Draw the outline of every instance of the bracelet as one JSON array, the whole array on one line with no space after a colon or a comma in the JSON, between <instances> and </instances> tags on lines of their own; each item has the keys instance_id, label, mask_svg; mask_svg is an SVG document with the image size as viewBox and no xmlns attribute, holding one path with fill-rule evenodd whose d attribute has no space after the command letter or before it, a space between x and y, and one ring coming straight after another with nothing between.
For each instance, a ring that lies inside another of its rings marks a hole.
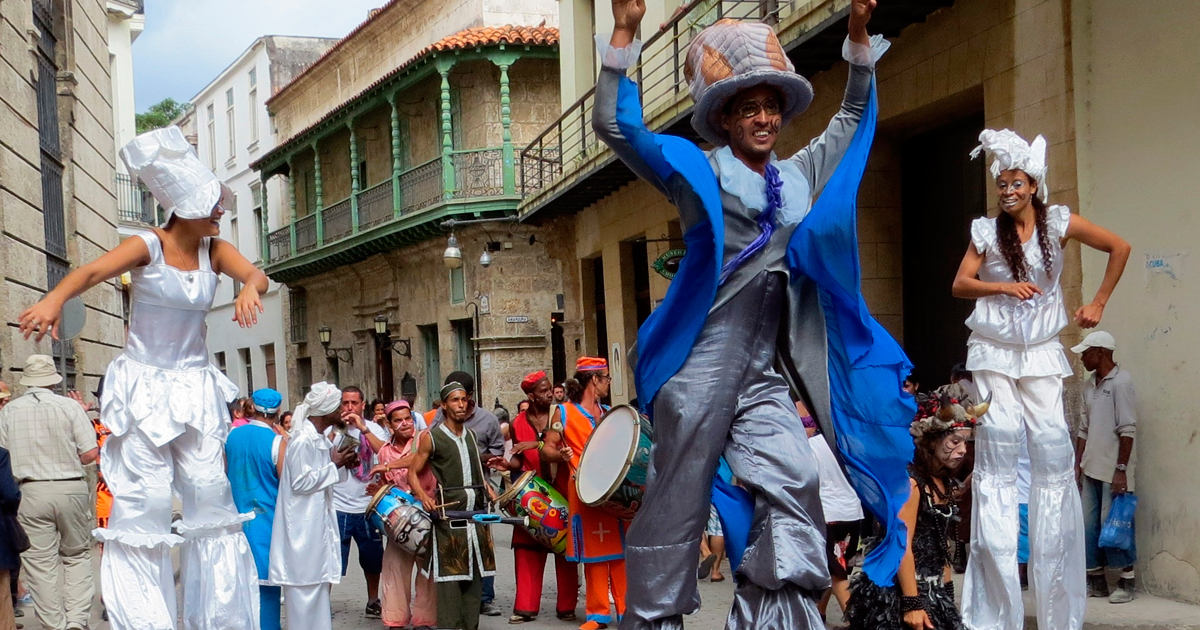
<instances>
[{"instance_id":1,"label":"bracelet","mask_svg":"<svg viewBox=\"0 0 1200 630\"><path fill-rule=\"evenodd\" d=\"M537 443L537 450L540 451L544 448L545 444L544 441L539 440Z\"/></svg>"},{"instance_id":2,"label":"bracelet","mask_svg":"<svg viewBox=\"0 0 1200 630\"><path fill-rule=\"evenodd\" d=\"M921 596L905 596L901 595L900 602L901 612L906 613L920 610L924 610L924 605L920 597Z\"/></svg>"}]
</instances>

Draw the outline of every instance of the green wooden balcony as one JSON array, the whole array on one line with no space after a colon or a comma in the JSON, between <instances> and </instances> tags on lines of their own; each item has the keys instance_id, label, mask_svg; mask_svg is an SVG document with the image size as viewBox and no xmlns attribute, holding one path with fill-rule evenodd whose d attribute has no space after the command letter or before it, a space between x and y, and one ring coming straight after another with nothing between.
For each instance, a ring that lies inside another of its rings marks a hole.
<instances>
[{"instance_id":1,"label":"green wooden balcony","mask_svg":"<svg viewBox=\"0 0 1200 630\"><path fill-rule=\"evenodd\" d=\"M397 177L384 181L293 221L287 226L269 233L265 271L275 280L285 282L319 273L440 234L442 230L438 225L443 218L462 216L500 216L514 213L520 199L514 189L512 159L506 161L504 148L453 151L400 173Z\"/></svg>"}]
</instances>

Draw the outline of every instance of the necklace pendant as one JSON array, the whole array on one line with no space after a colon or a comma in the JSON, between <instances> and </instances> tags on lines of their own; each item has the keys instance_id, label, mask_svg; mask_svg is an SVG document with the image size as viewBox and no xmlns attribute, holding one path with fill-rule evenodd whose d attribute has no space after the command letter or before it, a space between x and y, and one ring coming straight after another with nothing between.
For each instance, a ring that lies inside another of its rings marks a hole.
<instances>
[{"instance_id":1,"label":"necklace pendant","mask_svg":"<svg viewBox=\"0 0 1200 630\"><path fill-rule=\"evenodd\" d=\"M193 273L188 273L187 275L187 279L189 282L193 282L194 281L194 277Z\"/></svg>"}]
</instances>

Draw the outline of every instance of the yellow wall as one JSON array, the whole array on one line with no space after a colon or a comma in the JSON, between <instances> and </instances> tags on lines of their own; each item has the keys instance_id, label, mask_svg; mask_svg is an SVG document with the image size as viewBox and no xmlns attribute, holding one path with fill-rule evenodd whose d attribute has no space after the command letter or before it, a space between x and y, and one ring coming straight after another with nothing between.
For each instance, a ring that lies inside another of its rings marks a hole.
<instances>
[{"instance_id":1,"label":"yellow wall","mask_svg":"<svg viewBox=\"0 0 1200 630\"><path fill-rule=\"evenodd\" d=\"M1200 416L1193 397L1200 374L1200 342L1193 314L1200 297L1194 252L1200 221L1195 202L1200 196L1200 158L1195 147L1200 146L1200 72L1196 63L1200 50L1194 31L1200 20L1200 4L1186 0L1147 4L1136 12L1118 0L1076 2L1074 59L1081 215L1120 234L1134 246L1123 280L1106 308L1101 327L1116 336L1118 362L1133 375L1139 398L1139 425L1136 443L1137 462L1139 578L1151 592L1200 603L1200 496L1196 491L1195 463L1200 457ZM1103 276L1105 255L1087 250L1083 255L1083 295L1092 296Z\"/></svg>"}]
</instances>

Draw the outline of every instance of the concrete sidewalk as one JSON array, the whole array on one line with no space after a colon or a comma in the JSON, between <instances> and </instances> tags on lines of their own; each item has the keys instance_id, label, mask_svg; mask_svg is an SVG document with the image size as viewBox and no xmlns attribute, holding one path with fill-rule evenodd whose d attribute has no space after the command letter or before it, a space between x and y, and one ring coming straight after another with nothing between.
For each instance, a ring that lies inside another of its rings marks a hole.
<instances>
[{"instance_id":1,"label":"concrete sidewalk","mask_svg":"<svg viewBox=\"0 0 1200 630\"><path fill-rule=\"evenodd\" d=\"M1200 630L1200 606L1155 597L1139 592L1138 599L1126 604L1114 605L1102 599L1089 599L1084 630ZM362 615L366 604L365 580L352 550L350 570L341 583L333 587L332 602L334 628L338 630L382 630L382 623L375 619L367 619ZM514 601L514 584L513 556L510 548L511 528L497 526L494 530L498 568L496 581L497 603L505 613L499 617L482 617L481 630L496 630L513 627L506 622ZM686 627L697 630L722 630L733 595L732 579L721 583L699 582L702 606L698 612L685 618ZM577 612L581 621L567 622L557 620L554 614L555 580L552 562L548 562L544 583L541 618L519 626L526 630L571 630L583 622L583 593L581 589ZM92 615L92 630L109 630L110 624L101 620L101 605L98 591ZM1032 594L1027 591L1024 595L1024 604L1027 615L1026 629L1036 629L1037 625L1032 613L1035 609ZM31 606L20 607L26 614L19 620L29 630L38 630ZM843 622L835 604L831 603L828 627L836 627ZM99 555L94 555L95 577L99 591ZM962 576L955 575L956 592L961 593ZM727 562L722 571L730 576Z\"/></svg>"}]
</instances>

